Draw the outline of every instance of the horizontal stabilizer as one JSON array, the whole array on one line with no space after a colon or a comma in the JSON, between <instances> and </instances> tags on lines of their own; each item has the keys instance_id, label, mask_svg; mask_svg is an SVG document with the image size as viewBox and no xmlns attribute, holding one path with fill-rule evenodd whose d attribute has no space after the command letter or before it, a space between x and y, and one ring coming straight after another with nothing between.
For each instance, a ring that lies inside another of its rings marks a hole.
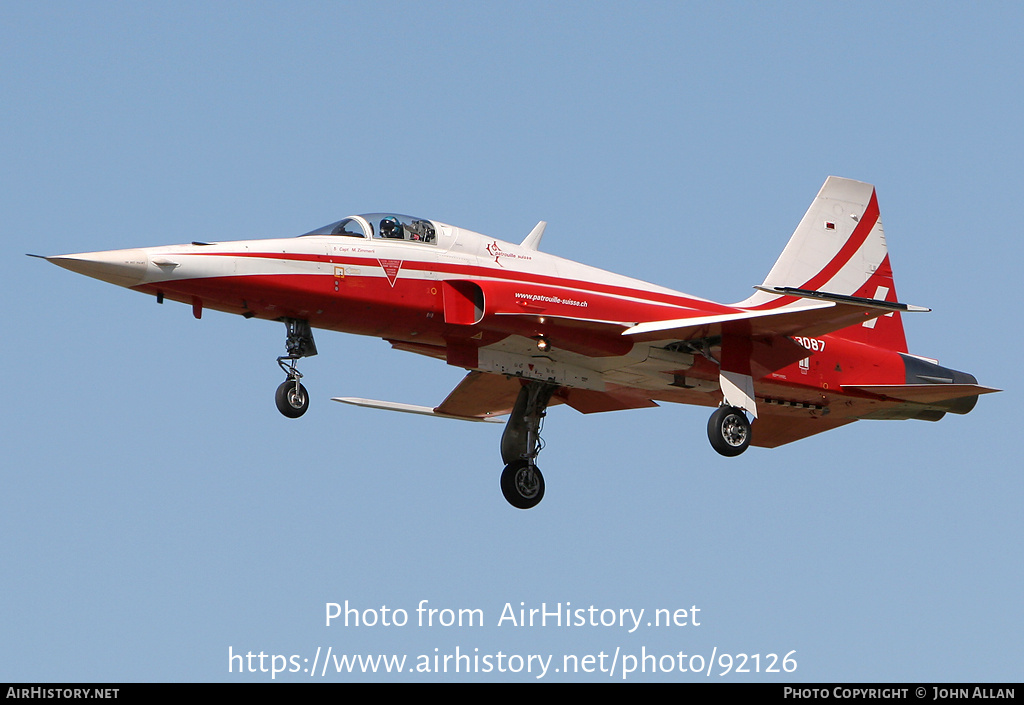
<instances>
[{"instance_id":1,"label":"horizontal stabilizer","mask_svg":"<svg viewBox=\"0 0 1024 705\"><path fill-rule=\"evenodd\" d=\"M908 385L841 385L844 391L854 390L870 394L887 399L924 404L935 404L941 402L989 393L999 392L999 389L973 384L910 384Z\"/></svg>"},{"instance_id":2,"label":"horizontal stabilizer","mask_svg":"<svg viewBox=\"0 0 1024 705\"><path fill-rule=\"evenodd\" d=\"M391 402L351 397L338 397L331 400L358 406L416 414L468 421L502 423L502 419L459 416L437 412L431 407L422 406L396 402Z\"/></svg>"}]
</instances>

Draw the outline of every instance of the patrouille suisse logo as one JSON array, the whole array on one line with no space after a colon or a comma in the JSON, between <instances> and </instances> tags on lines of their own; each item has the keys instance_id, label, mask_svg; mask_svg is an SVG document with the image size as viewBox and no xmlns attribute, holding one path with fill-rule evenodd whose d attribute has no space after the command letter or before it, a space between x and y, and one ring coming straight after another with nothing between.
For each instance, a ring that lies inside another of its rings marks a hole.
<instances>
[{"instance_id":1,"label":"patrouille suisse logo","mask_svg":"<svg viewBox=\"0 0 1024 705\"><path fill-rule=\"evenodd\" d=\"M489 254L494 257L496 264L501 265L499 258L501 256L502 252L496 241L487 245L486 249Z\"/></svg>"},{"instance_id":2,"label":"patrouille suisse logo","mask_svg":"<svg viewBox=\"0 0 1024 705\"><path fill-rule=\"evenodd\" d=\"M378 262L385 273L391 286L394 287L399 271L403 263L403 260L390 259L377 259Z\"/></svg>"},{"instance_id":3,"label":"patrouille suisse logo","mask_svg":"<svg viewBox=\"0 0 1024 705\"><path fill-rule=\"evenodd\" d=\"M507 258L523 260L531 260L532 256L503 251L499 246L496 240L486 246L486 250L490 256L494 257L495 263L502 267L504 266L500 260L503 258Z\"/></svg>"}]
</instances>

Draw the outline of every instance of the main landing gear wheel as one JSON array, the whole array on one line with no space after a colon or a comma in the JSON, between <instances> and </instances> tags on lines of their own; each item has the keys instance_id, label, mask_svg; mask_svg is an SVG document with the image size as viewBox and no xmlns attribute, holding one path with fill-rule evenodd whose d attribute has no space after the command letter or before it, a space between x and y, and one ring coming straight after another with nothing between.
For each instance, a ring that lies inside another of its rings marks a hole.
<instances>
[{"instance_id":1,"label":"main landing gear wheel","mask_svg":"<svg viewBox=\"0 0 1024 705\"><path fill-rule=\"evenodd\" d=\"M291 418L297 418L303 415L308 408L309 402L308 394L303 385L296 380L286 380L277 388L275 399L278 410L285 416Z\"/></svg>"},{"instance_id":2,"label":"main landing gear wheel","mask_svg":"<svg viewBox=\"0 0 1024 705\"><path fill-rule=\"evenodd\" d=\"M514 507L521 509L529 509L537 505L543 499L545 487L543 476L538 468L522 458L507 465L501 475L501 490L506 500Z\"/></svg>"},{"instance_id":3,"label":"main landing gear wheel","mask_svg":"<svg viewBox=\"0 0 1024 705\"><path fill-rule=\"evenodd\" d=\"M746 450L750 443L751 437L751 427L744 411L735 407L727 406L721 406L712 415L708 423L708 436L712 446L719 454L728 457L738 456Z\"/></svg>"},{"instance_id":4,"label":"main landing gear wheel","mask_svg":"<svg viewBox=\"0 0 1024 705\"><path fill-rule=\"evenodd\" d=\"M521 387L502 436L500 449L502 460L506 465L501 476L501 489L506 500L514 507L521 509L529 509L537 505L544 496L544 479L536 464L536 459L544 445L540 434L548 403L558 387L546 382L528 381Z\"/></svg>"}]
</instances>

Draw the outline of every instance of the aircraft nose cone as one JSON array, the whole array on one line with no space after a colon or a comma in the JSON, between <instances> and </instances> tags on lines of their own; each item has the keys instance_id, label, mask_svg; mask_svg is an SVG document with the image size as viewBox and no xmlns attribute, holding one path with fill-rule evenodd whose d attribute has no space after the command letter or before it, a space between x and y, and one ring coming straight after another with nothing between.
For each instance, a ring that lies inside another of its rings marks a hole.
<instances>
[{"instance_id":1,"label":"aircraft nose cone","mask_svg":"<svg viewBox=\"0 0 1024 705\"><path fill-rule=\"evenodd\" d=\"M141 283L148 267L149 261L148 254L139 248L108 251L52 256L45 259L61 267L87 276L125 287L131 287Z\"/></svg>"}]
</instances>

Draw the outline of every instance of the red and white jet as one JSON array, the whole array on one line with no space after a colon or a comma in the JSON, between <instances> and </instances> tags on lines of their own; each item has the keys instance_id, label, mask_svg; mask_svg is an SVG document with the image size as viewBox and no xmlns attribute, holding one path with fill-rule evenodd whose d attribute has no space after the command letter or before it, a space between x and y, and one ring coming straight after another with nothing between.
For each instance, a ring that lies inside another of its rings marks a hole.
<instances>
[{"instance_id":1,"label":"red and white jet","mask_svg":"<svg viewBox=\"0 0 1024 705\"><path fill-rule=\"evenodd\" d=\"M298 237L153 247L47 257L60 267L156 296L189 304L198 319L205 308L285 323L287 354L277 359L287 377L275 394L279 410L287 417L301 417L309 403L296 362L316 353L313 328L381 337L398 349L436 358L470 372L436 408L353 398L335 400L362 406L476 421L508 416L501 442L503 495L515 508L531 508L544 497L544 480L537 466L541 423L549 405L564 403L583 413L652 407L663 401L717 407L707 425L711 444L720 455L737 456L749 446L775 447L861 419L939 419L947 412L966 414L982 394L999 390L978 385L975 377L908 353L901 316L906 312L927 310L898 302L874 188L870 184L829 176L769 274L750 299L723 305L540 252L543 220L517 245L429 219L382 213L351 216Z\"/></svg>"}]
</instances>

